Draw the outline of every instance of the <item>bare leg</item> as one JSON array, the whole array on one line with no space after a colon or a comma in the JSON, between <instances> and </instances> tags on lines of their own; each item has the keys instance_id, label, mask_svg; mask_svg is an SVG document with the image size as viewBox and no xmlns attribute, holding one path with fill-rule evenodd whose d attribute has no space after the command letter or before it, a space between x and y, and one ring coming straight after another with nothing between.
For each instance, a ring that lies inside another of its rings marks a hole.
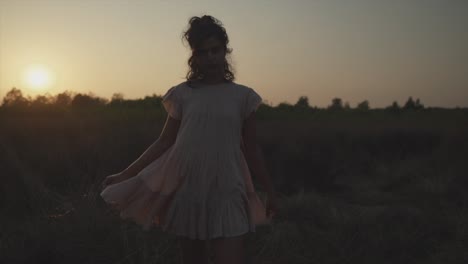
<instances>
[{"instance_id":1,"label":"bare leg","mask_svg":"<svg viewBox=\"0 0 468 264\"><path fill-rule=\"evenodd\" d=\"M206 240L200 240L196 239L194 240L184 237L178 237L181 251L181 260L182 264L208 264L209 262L208 250L207 245L208 245Z\"/></svg>"},{"instance_id":2,"label":"bare leg","mask_svg":"<svg viewBox=\"0 0 468 264\"><path fill-rule=\"evenodd\" d=\"M226 238L215 238L210 241L211 250L213 250L214 256L214 264L245 264L246 258L245 254L244 241L245 234L239 236Z\"/></svg>"}]
</instances>

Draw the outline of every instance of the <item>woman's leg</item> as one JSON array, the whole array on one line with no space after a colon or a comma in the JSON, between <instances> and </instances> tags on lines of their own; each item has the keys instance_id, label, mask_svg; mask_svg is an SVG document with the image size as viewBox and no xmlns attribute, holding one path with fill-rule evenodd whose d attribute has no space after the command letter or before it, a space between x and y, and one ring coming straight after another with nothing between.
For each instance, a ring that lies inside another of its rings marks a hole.
<instances>
[{"instance_id":1,"label":"woman's leg","mask_svg":"<svg viewBox=\"0 0 468 264\"><path fill-rule=\"evenodd\" d=\"M201 240L195 239L195 240L184 237L178 237L180 247L181 251L181 260L182 264L209 264L208 247L207 240Z\"/></svg>"},{"instance_id":2,"label":"woman's leg","mask_svg":"<svg viewBox=\"0 0 468 264\"><path fill-rule=\"evenodd\" d=\"M222 238L215 238L210 241L210 247L214 254L214 264L245 264L246 258L244 244L244 240L245 234L238 236L234 237Z\"/></svg>"}]
</instances>

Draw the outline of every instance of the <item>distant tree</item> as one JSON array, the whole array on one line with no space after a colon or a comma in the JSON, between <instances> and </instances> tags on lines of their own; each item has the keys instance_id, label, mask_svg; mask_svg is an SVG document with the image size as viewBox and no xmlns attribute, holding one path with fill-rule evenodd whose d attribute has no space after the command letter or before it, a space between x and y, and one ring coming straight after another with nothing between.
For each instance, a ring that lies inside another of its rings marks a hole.
<instances>
[{"instance_id":1,"label":"distant tree","mask_svg":"<svg viewBox=\"0 0 468 264\"><path fill-rule=\"evenodd\" d=\"M265 107L272 108L274 107L273 103L266 99L264 99L261 104L261 106L263 105Z\"/></svg>"},{"instance_id":2,"label":"distant tree","mask_svg":"<svg viewBox=\"0 0 468 264\"><path fill-rule=\"evenodd\" d=\"M106 100L102 98L96 97L94 95L90 94L91 95L85 95L80 93L76 95L75 96L72 100L71 105L75 107L86 107L93 106L104 105L106 102Z\"/></svg>"},{"instance_id":3,"label":"distant tree","mask_svg":"<svg viewBox=\"0 0 468 264\"><path fill-rule=\"evenodd\" d=\"M400 108L399 104L395 101L394 101L391 106L391 107L396 109L400 109Z\"/></svg>"},{"instance_id":4,"label":"distant tree","mask_svg":"<svg viewBox=\"0 0 468 264\"><path fill-rule=\"evenodd\" d=\"M27 107L30 103L28 99L24 97L21 90L16 88L17 87L13 87L4 97L3 99L2 106L11 107Z\"/></svg>"},{"instance_id":5,"label":"distant tree","mask_svg":"<svg viewBox=\"0 0 468 264\"><path fill-rule=\"evenodd\" d=\"M370 108L368 100L365 100L363 101L359 103L358 102L357 108L358 110L365 111L369 110Z\"/></svg>"},{"instance_id":6,"label":"distant tree","mask_svg":"<svg viewBox=\"0 0 468 264\"><path fill-rule=\"evenodd\" d=\"M71 92L67 91L60 93L56 95L54 102L55 105L60 106L67 106L71 105L72 99L73 96L72 96Z\"/></svg>"},{"instance_id":7,"label":"distant tree","mask_svg":"<svg viewBox=\"0 0 468 264\"><path fill-rule=\"evenodd\" d=\"M400 110L400 106L399 105L397 102L398 101L394 101L391 105L386 107L385 110L392 111L398 111Z\"/></svg>"},{"instance_id":8,"label":"distant tree","mask_svg":"<svg viewBox=\"0 0 468 264\"><path fill-rule=\"evenodd\" d=\"M31 102L30 106L35 107L41 107L45 105L51 104L53 101L53 97L52 97L48 94L44 95L37 95L35 99Z\"/></svg>"},{"instance_id":9,"label":"distant tree","mask_svg":"<svg viewBox=\"0 0 468 264\"><path fill-rule=\"evenodd\" d=\"M332 104L328 106L328 109L333 110L342 110L343 108L343 106L342 99L338 98L333 98L332 100Z\"/></svg>"},{"instance_id":10,"label":"distant tree","mask_svg":"<svg viewBox=\"0 0 468 264\"><path fill-rule=\"evenodd\" d=\"M294 106L297 108L307 108L311 107L309 105L308 97L306 96L300 96L298 100Z\"/></svg>"},{"instance_id":11,"label":"distant tree","mask_svg":"<svg viewBox=\"0 0 468 264\"><path fill-rule=\"evenodd\" d=\"M415 102L416 108L417 109L424 109L424 105L421 103L419 98L417 98Z\"/></svg>"},{"instance_id":12,"label":"distant tree","mask_svg":"<svg viewBox=\"0 0 468 264\"><path fill-rule=\"evenodd\" d=\"M420 102L419 98L415 101L413 100L411 96L410 96L407 101L403 107L403 109L408 110L414 110L423 109L424 107Z\"/></svg>"},{"instance_id":13,"label":"distant tree","mask_svg":"<svg viewBox=\"0 0 468 264\"><path fill-rule=\"evenodd\" d=\"M154 94L150 96L145 96L143 100L143 103L148 107L162 107L162 97L155 94Z\"/></svg>"},{"instance_id":14,"label":"distant tree","mask_svg":"<svg viewBox=\"0 0 468 264\"><path fill-rule=\"evenodd\" d=\"M292 111L294 108L294 106L286 102L282 102L278 104L276 108L281 111Z\"/></svg>"},{"instance_id":15,"label":"distant tree","mask_svg":"<svg viewBox=\"0 0 468 264\"><path fill-rule=\"evenodd\" d=\"M124 95L121 93L115 93L112 95L111 102L114 101L118 101L120 102L124 100Z\"/></svg>"},{"instance_id":16,"label":"distant tree","mask_svg":"<svg viewBox=\"0 0 468 264\"><path fill-rule=\"evenodd\" d=\"M111 100L109 104L109 105L113 106L122 105L124 104L124 95L121 93L114 93L111 98Z\"/></svg>"},{"instance_id":17,"label":"distant tree","mask_svg":"<svg viewBox=\"0 0 468 264\"><path fill-rule=\"evenodd\" d=\"M347 100L344 104L344 109L349 110L351 109L350 105L348 101Z\"/></svg>"},{"instance_id":18,"label":"distant tree","mask_svg":"<svg viewBox=\"0 0 468 264\"><path fill-rule=\"evenodd\" d=\"M415 103L412 98L411 95L406 102L403 107L405 109L414 109L415 107Z\"/></svg>"}]
</instances>

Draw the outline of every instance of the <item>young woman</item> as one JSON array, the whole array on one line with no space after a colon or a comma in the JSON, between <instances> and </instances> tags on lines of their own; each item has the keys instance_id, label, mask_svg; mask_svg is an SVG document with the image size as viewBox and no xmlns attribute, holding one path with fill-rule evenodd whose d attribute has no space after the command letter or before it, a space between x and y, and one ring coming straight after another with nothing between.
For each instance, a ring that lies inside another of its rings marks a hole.
<instances>
[{"instance_id":1,"label":"young woman","mask_svg":"<svg viewBox=\"0 0 468 264\"><path fill-rule=\"evenodd\" d=\"M154 226L160 227L165 231L176 235L180 242L182 263L208 263L209 255L211 249L216 264L245 263L244 236L249 232L255 232L256 225L268 224L277 210L277 203L272 184L264 163L263 156L256 142L255 112L263 99L251 88L234 82L234 75L226 57L232 50L227 47L229 39L220 21L210 16L206 15L202 17L192 17L189 22L189 27L183 36L190 46L192 54L188 61L189 69L185 81L170 88L163 97L163 104L168 114L167 120L160 136L138 159L122 172L108 176L103 183L104 189L101 194L104 200L119 210L122 218L130 218L147 230ZM266 208L255 191L252 182L251 173L260 180L267 195Z\"/></svg>"}]
</instances>

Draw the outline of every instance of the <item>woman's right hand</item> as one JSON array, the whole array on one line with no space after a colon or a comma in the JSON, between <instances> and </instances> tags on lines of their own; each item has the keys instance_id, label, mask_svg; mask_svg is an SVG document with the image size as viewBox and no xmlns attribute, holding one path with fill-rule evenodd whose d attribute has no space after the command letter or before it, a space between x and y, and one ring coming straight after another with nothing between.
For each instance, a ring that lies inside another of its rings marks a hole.
<instances>
[{"instance_id":1,"label":"woman's right hand","mask_svg":"<svg viewBox=\"0 0 468 264\"><path fill-rule=\"evenodd\" d=\"M126 174L123 172L118 172L120 173L110 175L106 177L102 183L102 187L105 188L109 185L115 184L125 180L131 178L128 174Z\"/></svg>"}]
</instances>

